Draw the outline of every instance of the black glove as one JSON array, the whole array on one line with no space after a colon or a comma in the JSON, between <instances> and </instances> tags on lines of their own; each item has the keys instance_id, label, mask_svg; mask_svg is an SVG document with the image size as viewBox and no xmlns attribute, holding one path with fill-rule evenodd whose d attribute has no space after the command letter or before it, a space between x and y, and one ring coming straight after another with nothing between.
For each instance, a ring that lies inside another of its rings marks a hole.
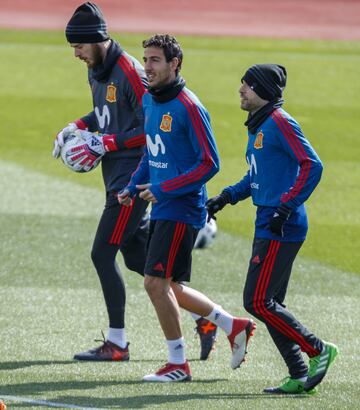
<instances>
[{"instance_id":1,"label":"black glove","mask_svg":"<svg viewBox=\"0 0 360 410\"><path fill-rule=\"evenodd\" d=\"M226 204L230 203L231 199L231 196L229 192L225 191L222 192L222 193L208 200L205 205L207 210L208 216L207 220L209 223L210 219L212 219L216 220L215 213L216 213L224 208Z\"/></svg>"},{"instance_id":2,"label":"black glove","mask_svg":"<svg viewBox=\"0 0 360 410\"><path fill-rule=\"evenodd\" d=\"M283 230L283 226L284 224L288 219L291 213L291 209L285 206L286 205L281 205L281 206L277 208L269 222L270 231L276 235L283 237L284 235Z\"/></svg>"}]
</instances>

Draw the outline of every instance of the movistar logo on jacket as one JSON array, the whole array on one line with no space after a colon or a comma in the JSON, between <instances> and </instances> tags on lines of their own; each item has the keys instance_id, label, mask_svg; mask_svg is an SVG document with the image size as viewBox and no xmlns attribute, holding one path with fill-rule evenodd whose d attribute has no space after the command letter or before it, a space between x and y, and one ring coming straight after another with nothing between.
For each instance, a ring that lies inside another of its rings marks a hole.
<instances>
[{"instance_id":1,"label":"movistar logo on jacket","mask_svg":"<svg viewBox=\"0 0 360 410\"><path fill-rule=\"evenodd\" d=\"M153 142L149 134L146 135L147 146L149 154L149 156L156 157L160 154L164 155L166 151L165 146L159 134L155 134L155 141ZM168 166L168 162L156 161L149 159L149 166L154 167L160 169L166 169Z\"/></svg>"},{"instance_id":2,"label":"movistar logo on jacket","mask_svg":"<svg viewBox=\"0 0 360 410\"><path fill-rule=\"evenodd\" d=\"M251 154L250 159L247 155L246 159L248 163L249 167L250 176L251 178L256 175L257 175L257 167L256 160L254 154ZM253 189L259 189L259 183L253 182L251 182L249 186Z\"/></svg>"},{"instance_id":3,"label":"movistar logo on jacket","mask_svg":"<svg viewBox=\"0 0 360 410\"><path fill-rule=\"evenodd\" d=\"M150 136L147 133L146 138L147 146L149 153L150 154L155 157L158 156L159 152L160 151L164 156L165 152L165 146L159 134L156 134L155 137L155 141L153 142Z\"/></svg>"},{"instance_id":4,"label":"movistar logo on jacket","mask_svg":"<svg viewBox=\"0 0 360 410\"><path fill-rule=\"evenodd\" d=\"M102 107L102 111L100 113L100 109L96 106L94 107L94 111L100 128L103 130L107 127L109 126L111 118L109 109L107 105L105 105Z\"/></svg>"},{"instance_id":5,"label":"movistar logo on jacket","mask_svg":"<svg viewBox=\"0 0 360 410\"><path fill-rule=\"evenodd\" d=\"M256 160L254 154L251 154L250 159L247 155L246 159L249 166L250 176L256 175L257 173L257 167Z\"/></svg>"}]
</instances>

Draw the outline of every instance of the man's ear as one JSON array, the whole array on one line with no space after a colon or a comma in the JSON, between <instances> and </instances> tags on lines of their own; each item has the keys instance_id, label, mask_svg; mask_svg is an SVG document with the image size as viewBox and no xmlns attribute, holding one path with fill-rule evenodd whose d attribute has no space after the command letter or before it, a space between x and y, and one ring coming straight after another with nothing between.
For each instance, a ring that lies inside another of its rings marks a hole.
<instances>
[{"instance_id":1,"label":"man's ear","mask_svg":"<svg viewBox=\"0 0 360 410\"><path fill-rule=\"evenodd\" d=\"M177 71L176 70L178 67L180 62L178 58L176 57L174 57L170 62L170 66L173 71Z\"/></svg>"}]
</instances>

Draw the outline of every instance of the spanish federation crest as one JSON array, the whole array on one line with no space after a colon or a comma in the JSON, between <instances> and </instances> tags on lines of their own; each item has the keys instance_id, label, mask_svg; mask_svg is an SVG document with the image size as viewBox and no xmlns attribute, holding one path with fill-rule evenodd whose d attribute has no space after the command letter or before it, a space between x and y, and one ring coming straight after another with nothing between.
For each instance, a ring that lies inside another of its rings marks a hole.
<instances>
[{"instance_id":1,"label":"spanish federation crest","mask_svg":"<svg viewBox=\"0 0 360 410\"><path fill-rule=\"evenodd\" d=\"M160 125L160 129L164 132L171 132L172 121L173 119L170 115L170 113L166 114L165 113L162 117L162 121Z\"/></svg>"},{"instance_id":2,"label":"spanish federation crest","mask_svg":"<svg viewBox=\"0 0 360 410\"><path fill-rule=\"evenodd\" d=\"M263 137L264 135L262 131L259 131L256 136L255 142L254 143L254 147L255 149L259 149L263 148Z\"/></svg>"},{"instance_id":3,"label":"spanish federation crest","mask_svg":"<svg viewBox=\"0 0 360 410\"><path fill-rule=\"evenodd\" d=\"M112 84L111 84L107 86L106 100L111 103L116 102L116 87Z\"/></svg>"}]
</instances>

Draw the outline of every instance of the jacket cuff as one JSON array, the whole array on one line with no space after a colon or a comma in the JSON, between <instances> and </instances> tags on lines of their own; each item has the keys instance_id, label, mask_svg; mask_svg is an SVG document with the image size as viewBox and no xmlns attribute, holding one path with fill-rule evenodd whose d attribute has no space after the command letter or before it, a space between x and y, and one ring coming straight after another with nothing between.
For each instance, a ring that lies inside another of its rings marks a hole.
<instances>
[{"instance_id":1,"label":"jacket cuff","mask_svg":"<svg viewBox=\"0 0 360 410\"><path fill-rule=\"evenodd\" d=\"M88 129L88 125L81 119L79 119L75 121L74 122L78 128L79 129L83 130L87 130Z\"/></svg>"},{"instance_id":2,"label":"jacket cuff","mask_svg":"<svg viewBox=\"0 0 360 410\"><path fill-rule=\"evenodd\" d=\"M114 134L110 134L112 135L103 135L102 138L103 145L106 152L118 151L118 147L116 143L116 135Z\"/></svg>"}]
</instances>

